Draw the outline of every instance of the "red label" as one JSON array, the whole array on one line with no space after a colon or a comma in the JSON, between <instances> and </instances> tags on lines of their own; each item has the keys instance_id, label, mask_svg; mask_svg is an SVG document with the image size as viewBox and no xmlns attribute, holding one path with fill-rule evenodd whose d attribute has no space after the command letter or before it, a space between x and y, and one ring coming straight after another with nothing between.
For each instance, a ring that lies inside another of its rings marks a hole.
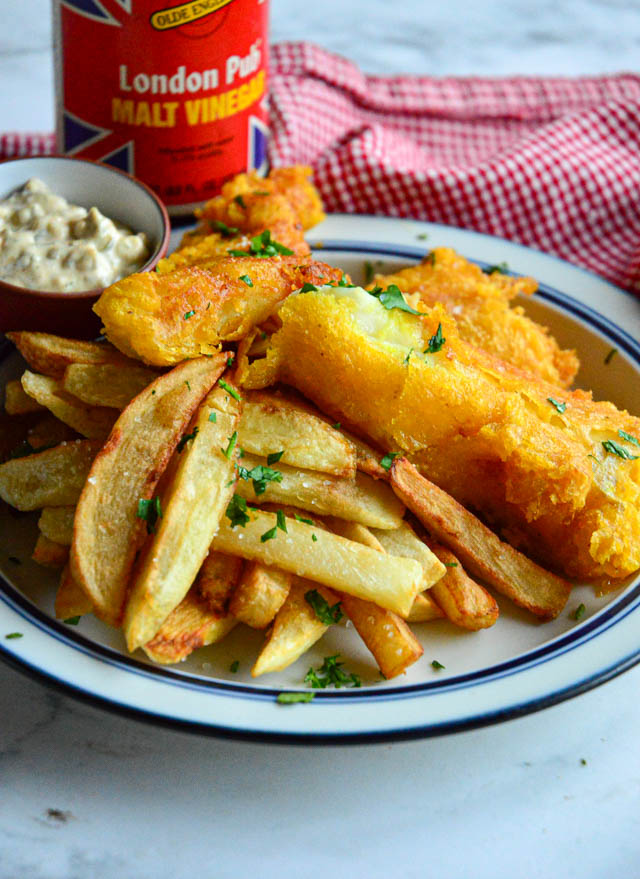
<instances>
[{"instance_id":1,"label":"red label","mask_svg":"<svg viewBox=\"0 0 640 879\"><path fill-rule=\"evenodd\" d=\"M225 181L241 171L256 169L266 174L267 108L268 0L200 0L184 3L161 3L156 0L67 0L58 3L57 85L58 89L58 152L106 162L135 175L151 186L169 206L193 205L215 195Z\"/></svg>"}]
</instances>

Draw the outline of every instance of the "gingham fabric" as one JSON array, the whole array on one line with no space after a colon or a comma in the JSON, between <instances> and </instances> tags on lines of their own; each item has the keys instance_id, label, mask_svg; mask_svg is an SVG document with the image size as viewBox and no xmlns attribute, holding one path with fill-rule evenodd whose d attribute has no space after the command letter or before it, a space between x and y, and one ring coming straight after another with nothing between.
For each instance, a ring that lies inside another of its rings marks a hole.
<instances>
[{"instance_id":1,"label":"gingham fabric","mask_svg":"<svg viewBox=\"0 0 640 879\"><path fill-rule=\"evenodd\" d=\"M272 165L310 164L327 210L419 218L499 235L554 254L596 272L620 286L640 293L640 76L632 74L567 79L530 77L488 78L377 77L365 75L350 62L309 43L284 43L272 47L271 68L272 137L269 148ZM54 152L53 136L37 134L0 136L0 156L39 155Z\"/></svg>"}]
</instances>

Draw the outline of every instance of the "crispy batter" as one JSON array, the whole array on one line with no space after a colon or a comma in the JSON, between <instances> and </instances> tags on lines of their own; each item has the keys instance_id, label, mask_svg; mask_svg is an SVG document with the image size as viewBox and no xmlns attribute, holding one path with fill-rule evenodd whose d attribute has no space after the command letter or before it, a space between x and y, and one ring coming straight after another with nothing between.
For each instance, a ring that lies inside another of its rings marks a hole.
<instances>
[{"instance_id":1,"label":"crispy batter","mask_svg":"<svg viewBox=\"0 0 640 879\"><path fill-rule=\"evenodd\" d=\"M564 387L570 387L580 365L574 350L562 350L547 330L526 316L521 306L510 306L510 301L518 294L532 295L537 288L537 282L528 277L515 277L497 272L487 274L450 248L437 248L420 264L387 276L376 276L374 284L386 287L393 283L410 296L408 300L416 307L416 298L429 308L440 302L456 322L461 338L546 381Z\"/></svg>"},{"instance_id":2,"label":"crispy batter","mask_svg":"<svg viewBox=\"0 0 640 879\"><path fill-rule=\"evenodd\" d=\"M326 290L290 297L278 312L283 326L272 338L267 358L282 380L296 386L335 419L355 426L389 452L406 451L424 474L464 505L481 512L526 552L575 578L624 577L640 567L640 460L625 460L606 451L602 441L620 441L619 430L640 438L640 420L606 402L596 403L583 391L568 392L530 377L464 342L444 310L436 307L420 318L395 309L386 312L376 299L356 290ZM439 325L446 341L438 352L423 354ZM550 399L567 405L560 413ZM627 445L627 451L633 455L638 448Z\"/></svg>"},{"instance_id":3,"label":"crispy batter","mask_svg":"<svg viewBox=\"0 0 640 879\"><path fill-rule=\"evenodd\" d=\"M221 342L241 339L252 327L265 320L288 294L308 282L339 281L342 271L318 262L299 263L295 257L257 258L228 257L197 265L182 267L164 275L151 272L135 274L113 284L104 291L94 308L103 321L108 337L120 350L149 364L161 366L175 364L187 358L216 353ZM246 284L246 277L250 278L252 286Z\"/></svg>"}]
</instances>

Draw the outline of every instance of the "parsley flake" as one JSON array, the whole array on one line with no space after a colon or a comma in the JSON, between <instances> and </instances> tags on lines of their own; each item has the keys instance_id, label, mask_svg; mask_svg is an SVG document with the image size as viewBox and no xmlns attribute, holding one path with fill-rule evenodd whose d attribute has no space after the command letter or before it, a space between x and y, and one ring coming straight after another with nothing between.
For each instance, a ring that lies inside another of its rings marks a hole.
<instances>
[{"instance_id":1,"label":"parsley flake","mask_svg":"<svg viewBox=\"0 0 640 879\"><path fill-rule=\"evenodd\" d=\"M560 414L564 413L567 405L566 402L561 402L557 400L552 397L548 397L547 400Z\"/></svg>"},{"instance_id":2,"label":"parsley flake","mask_svg":"<svg viewBox=\"0 0 640 879\"><path fill-rule=\"evenodd\" d=\"M408 365L410 360L411 354L413 353L414 349L415 348L411 347L408 352L403 361L403 365Z\"/></svg>"},{"instance_id":3,"label":"parsley flake","mask_svg":"<svg viewBox=\"0 0 640 879\"><path fill-rule=\"evenodd\" d=\"M453 568L458 566L458 562L444 562L444 566L447 567Z\"/></svg>"},{"instance_id":4,"label":"parsley flake","mask_svg":"<svg viewBox=\"0 0 640 879\"><path fill-rule=\"evenodd\" d=\"M222 452L227 459L230 459L233 452L237 443L238 436L238 432L234 430L234 433L228 439L228 444L226 449L221 449Z\"/></svg>"},{"instance_id":5,"label":"parsley flake","mask_svg":"<svg viewBox=\"0 0 640 879\"><path fill-rule=\"evenodd\" d=\"M324 624L328 626L332 624L337 623L342 619L343 615L340 600L335 605L331 606L318 590L313 589L306 592L304 598L314 611L317 618Z\"/></svg>"},{"instance_id":6,"label":"parsley flake","mask_svg":"<svg viewBox=\"0 0 640 879\"><path fill-rule=\"evenodd\" d=\"M445 669L445 666L439 662L440 661L433 659L435 660L432 660L431 664L434 670L440 670Z\"/></svg>"},{"instance_id":7,"label":"parsley flake","mask_svg":"<svg viewBox=\"0 0 640 879\"><path fill-rule=\"evenodd\" d=\"M209 220L211 226L224 237L232 237L236 236L240 234L240 229L237 227L232 227L219 220Z\"/></svg>"},{"instance_id":8,"label":"parsley flake","mask_svg":"<svg viewBox=\"0 0 640 879\"><path fill-rule=\"evenodd\" d=\"M231 354L227 357L226 364L227 368L229 368L233 365L234 361L234 356L235 355Z\"/></svg>"},{"instance_id":9,"label":"parsley flake","mask_svg":"<svg viewBox=\"0 0 640 879\"><path fill-rule=\"evenodd\" d=\"M373 280L375 272L373 264L369 261L364 261L364 275L365 285L370 284Z\"/></svg>"},{"instance_id":10,"label":"parsley flake","mask_svg":"<svg viewBox=\"0 0 640 879\"><path fill-rule=\"evenodd\" d=\"M70 617L63 620L64 623L70 625L78 625L79 622L81 618L80 614L76 616Z\"/></svg>"},{"instance_id":11,"label":"parsley flake","mask_svg":"<svg viewBox=\"0 0 640 879\"><path fill-rule=\"evenodd\" d=\"M155 533L156 526L158 519L162 518L161 502L158 496L148 500L142 498L138 500L137 517L143 519L146 523L147 529L147 533L151 534Z\"/></svg>"},{"instance_id":12,"label":"parsley flake","mask_svg":"<svg viewBox=\"0 0 640 879\"><path fill-rule=\"evenodd\" d=\"M305 282L300 289L299 292L303 293L312 292L317 292L319 288L315 285L309 282Z\"/></svg>"},{"instance_id":13,"label":"parsley flake","mask_svg":"<svg viewBox=\"0 0 640 879\"><path fill-rule=\"evenodd\" d=\"M573 614L573 619L577 621L581 619L585 615L586 611L585 605L582 602L576 609Z\"/></svg>"},{"instance_id":14,"label":"parsley flake","mask_svg":"<svg viewBox=\"0 0 640 879\"><path fill-rule=\"evenodd\" d=\"M341 427L341 422L336 422L331 425L331 427L334 429L339 430Z\"/></svg>"},{"instance_id":15,"label":"parsley flake","mask_svg":"<svg viewBox=\"0 0 640 879\"><path fill-rule=\"evenodd\" d=\"M245 481L252 481L254 493L259 496L265 492L269 482L276 482L280 483L282 480L282 472L263 465L257 465L250 470L240 465L237 466L238 477Z\"/></svg>"},{"instance_id":16,"label":"parsley flake","mask_svg":"<svg viewBox=\"0 0 640 879\"><path fill-rule=\"evenodd\" d=\"M333 656L325 657L322 666L314 671L311 667L305 676L304 682L310 684L313 689L324 689L330 686L334 686L337 690L343 686L357 687L361 687L361 680L357 674L345 672L342 667L344 663L339 661L339 653Z\"/></svg>"},{"instance_id":17,"label":"parsley flake","mask_svg":"<svg viewBox=\"0 0 640 879\"><path fill-rule=\"evenodd\" d=\"M234 398L238 401L242 401L242 398L238 391L223 380L219 378L218 384Z\"/></svg>"},{"instance_id":18,"label":"parsley flake","mask_svg":"<svg viewBox=\"0 0 640 879\"><path fill-rule=\"evenodd\" d=\"M270 529L263 534L262 534L260 539L262 543L263 543L275 538L277 533L277 526Z\"/></svg>"},{"instance_id":19,"label":"parsley flake","mask_svg":"<svg viewBox=\"0 0 640 879\"><path fill-rule=\"evenodd\" d=\"M190 319L191 317L195 315L195 311L193 310L189 310L183 315L183 319L186 320Z\"/></svg>"},{"instance_id":20,"label":"parsley flake","mask_svg":"<svg viewBox=\"0 0 640 879\"><path fill-rule=\"evenodd\" d=\"M604 360L604 365L609 365L612 359L618 351L618 349L616 348L612 348L607 354Z\"/></svg>"},{"instance_id":21,"label":"parsley flake","mask_svg":"<svg viewBox=\"0 0 640 879\"><path fill-rule=\"evenodd\" d=\"M614 454L625 460L636 460L640 456L631 454L627 449L612 440L607 440L602 443L603 446L608 453Z\"/></svg>"},{"instance_id":22,"label":"parsley flake","mask_svg":"<svg viewBox=\"0 0 640 879\"><path fill-rule=\"evenodd\" d=\"M217 423L217 413L214 411L212 411L209 416L208 420L213 423Z\"/></svg>"},{"instance_id":23,"label":"parsley flake","mask_svg":"<svg viewBox=\"0 0 640 879\"><path fill-rule=\"evenodd\" d=\"M246 204L244 200L242 195L238 195L234 197L234 202L240 206L241 208L246 209Z\"/></svg>"},{"instance_id":24,"label":"parsley flake","mask_svg":"<svg viewBox=\"0 0 640 879\"><path fill-rule=\"evenodd\" d=\"M315 696L315 692L282 692L277 695L276 702L279 704L285 704L308 703L312 701Z\"/></svg>"},{"instance_id":25,"label":"parsley flake","mask_svg":"<svg viewBox=\"0 0 640 879\"><path fill-rule=\"evenodd\" d=\"M270 453L267 457L267 463L270 467L273 464L279 462L282 457L284 453L284 450L278 452Z\"/></svg>"},{"instance_id":26,"label":"parsley flake","mask_svg":"<svg viewBox=\"0 0 640 879\"><path fill-rule=\"evenodd\" d=\"M239 280L243 281L247 286L252 287L253 287L253 283L250 277L246 274L239 276Z\"/></svg>"},{"instance_id":27,"label":"parsley flake","mask_svg":"<svg viewBox=\"0 0 640 879\"><path fill-rule=\"evenodd\" d=\"M277 521L277 528L288 534L286 523L286 518L284 513L282 510L278 510L276 515Z\"/></svg>"},{"instance_id":28,"label":"parsley flake","mask_svg":"<svg viewBox=\"0 0 640 879\"><path fill-rule=\"evenodd\" d=\"M507 262L501 262L501 263L488 266L482 269L482 272L488 275L491 275L497 273L502 274L506 274L510 271Z\"/></svg>"},{"instance_id":29,"label":"parsley flake","mask_svg":"<svg viewBox=\"0 0 640 879\"><path fill-rule=\"evenodd\" d=\"M245 527L250 520L250 517L247 512L247 503L245 499L236 494L234 494L226 509L225 514L230 521L230 526L232 529L238 526Z\"/></svg>"},{"instance_id":30,"label":"parsley flake","mask_svg":"<svg viewBox=\"0 0 640 879\"><path fill-rule=\"evenodd\" d=\"M446 338L442 334L442 327L440 322L436 331L436 332L429 340L427 348L425 349L423 353L435 353L439 352L446 342Z\"/></svg>"},{"instance_id":31,"label":"parsley flake","mask_svg":"<svg viewBox=\"0 0 640 879\"><path fill-rule=\"evenodd\" d=\"M253 191L253 195L258 196L264 197L265 196L269 196L271 193L268 191L263 191L255 190L257 191Z\"/></svg>"},{"instance_id":32,"label":"parsley flake","mask_svg":"<svg viewBox=\"0 0 640 879\"><path fill-rule=\"evenodd\" d=\"M186 443L194 439L197 435L199 431L198 426L195 426L193 430L190 434L185 434L178 443L177 448L178 453L181 453L184 448Z\"/></svg>"},{"instance_id":33,"label":"parsley flake","mask_svg":"<svg viewBox=\"0 0 640 879\"><path fill-rule=\"evenodd\" d=\"M429 263L430 263L432 267L435 267L435 263L436 259L434 251L429 251L425 256L423 259L423 264L428 262Z\"/></svg>"},{"instance_id":34,"label":"parsley flake","mask_svg":"<svg viewBox=\"0 0 640 879\"><path fill-rule=\"evenodd\" d=\"M310 525L314 524L312 520L308 518L305 518L296 513L294 515L296 520L303 523Z\"/></svg>"},{"instance_id":35,"label":"parsley flake","mask_svg":"<svg viewBox=\"0 0 640 879\"><path fill-rule=\"evenodd\" d=\"M378 286L369 291L370 295L374 296L388 310L397 309L420 316L420 312L409 306L397 285L392 284L385 290Z\"/></svg>"},{"instance_id":36,"label":"parsley flake","mask_svg":"<svg viewBox=\"0 0 640 879\"><path fill-rule=\"evenodd\" d=\"M9 640L14 639L22 638L23 637L23 633L17 632L13 632L5 635L5 639Z\"/></svg>"},{"instance_id":37,"label":"parsley flake","mask_svg":"<svg viewBox=\"0 0 640 879\"><path fill-rule=\"evenodd\" d=\"M388 472L392 466L394 459L401 453L388 453L383 456L380 462L381 467Z\"/></svg>"},{"instance_id":38,"label":"parsley flake","mask_svg":"<svg viewBox=\"0 0 640 879\"><path fill-rule=\"evenodd\" d=\"M234 660L231 664L229 668L230 671L234 674L238 672L240 664L239 660Z\"/></svg>"},{"instance_id":39,"label":"parsley flake","mask_svg":"<svg viewBox=\"0 0 640 879\"><path fill-rule=\"evenodd\" d=\"M640 446L640 440L634 436L628 433L621 429L618 430L618 435L620 438L637 446Z\"/></svg>"},{"instance_id":40,"label":"parsley flake","mask_svg":"<svg viewBox=\"0 0 640 879\"><path fill-rule=\"evenodd\" d=\"M318 539L315 533L313 534L312 535L312 540L313 542L317 542Z\"/></svg>"},{"instance_id":41,"label":"parsley flake","mask_svg":"<svg viewBox=\"0 0 640 879\"><path fill-rule=\"evenodd\" d=\"M271 237L271 233L268 229L263 231L260 235L255 236L251 239L249 251L237 250L229 250L228 253L233 256L247 256L248 253L254 257L263 258L269 258L279 254L284 255L293 255L294 251L281 244Z\"/></svg>"}]
</instances>

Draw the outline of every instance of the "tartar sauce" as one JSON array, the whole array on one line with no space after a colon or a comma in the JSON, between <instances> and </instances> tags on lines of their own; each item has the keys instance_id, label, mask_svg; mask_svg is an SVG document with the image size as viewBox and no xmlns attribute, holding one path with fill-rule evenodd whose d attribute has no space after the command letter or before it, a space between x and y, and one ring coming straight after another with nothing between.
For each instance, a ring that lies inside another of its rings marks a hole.
<instances>
[{"instance_id":1,"label":"tartar sauce","mask_svg":"<svg viewBox=\"0 0 640 879\"><path fill-rule=\"evenodd\" d=\"M88 209L70 204L66 199L52 192L44 182L32 177L27 183L0 202L0 279L17 286L38 290L70 292L89 290L106 286L136 271L146 262L150 253L147 239L144 233L135 234L128 228L106 217L95 206Z\"/></svg>"}]
</instances>

